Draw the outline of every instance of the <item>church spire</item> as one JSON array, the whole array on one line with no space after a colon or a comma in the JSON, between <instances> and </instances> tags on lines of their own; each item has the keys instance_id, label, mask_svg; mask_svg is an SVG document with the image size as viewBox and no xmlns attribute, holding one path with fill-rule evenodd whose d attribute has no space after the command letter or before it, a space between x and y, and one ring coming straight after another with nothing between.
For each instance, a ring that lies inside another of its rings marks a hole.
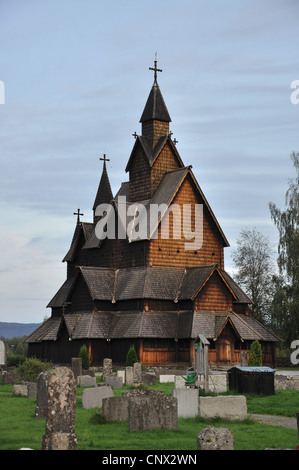
<instances>
[{"instance_id":1,"label":"church spire","mask_svg":"<svg viewBox=\"0 0 299 470\"><path fill-rule=\"evenodd\" d=\"M154 62L154 67L150 67L149 70L154 70L154 82L141 117L140 122L142 125L142 135L147 138L152 148L153 148L161 136L165 136L169 134L169 123L171 119L157 81L157 72L162 72L162 69L158 69L157 64L157 59Z\"/></svg>"},{"instance_id":2,"label":"church spire","mask_svg":"<svg viewBox=\"0 0 299 470\"><path fill-rule=\"evenodd\" d=\"M111 160L106 158L106 154L104 154L102 158L99 159L103 161L103 167L102 174L98 189L94 203L93 207L94 217L94 222L96 222L95 212L98 205L102 204L104 203L109 204L113 198L113 194L111 188L109 179L106 167L106 162Z\"/></svg>"}]
</instances>

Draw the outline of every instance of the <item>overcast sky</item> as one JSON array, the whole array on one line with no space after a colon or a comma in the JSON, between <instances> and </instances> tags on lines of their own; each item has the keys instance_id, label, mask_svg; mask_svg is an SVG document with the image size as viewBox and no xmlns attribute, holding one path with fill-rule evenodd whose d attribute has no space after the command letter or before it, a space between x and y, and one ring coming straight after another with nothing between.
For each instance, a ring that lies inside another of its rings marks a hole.
<instances>
[{"instance_id":1,"label":"overcast sky","mask_svg":"<svg viewBox=\"0 0 299 470\"><path fill-rule=\"evenodd\" d=\"M133 132L141 133L139 121L153 82L153 74L149 70L157 52L158 66L163 69L158 81L172 120L171 129L178 142L177 148L185 165L190 165L231 246L225 249L226 270L231 271L231 255L242 228L257 229L277 244L277 230L271 219L268 206L270 200L283 208L289 178L295 175L289 153L299 150L298 132L299 106L291 103L291 82L299 79L298 30L299 0L152 0L148 2L137 0L34 0L0 0L0 80L5 89L5 103L0 105L0 208L1 212L0 227L1 257L0 262L0 321L19 322L40 322L52 312L45 307L66 278L66 266L62 261L70 245L76 220L73 212L80 208L84 214L83 221L91 221L93 204L102 169L99 159L105 152L110 160L107 166L113 192L128 178L125 168L134 143Z\"/></svg>"}]
</instances>

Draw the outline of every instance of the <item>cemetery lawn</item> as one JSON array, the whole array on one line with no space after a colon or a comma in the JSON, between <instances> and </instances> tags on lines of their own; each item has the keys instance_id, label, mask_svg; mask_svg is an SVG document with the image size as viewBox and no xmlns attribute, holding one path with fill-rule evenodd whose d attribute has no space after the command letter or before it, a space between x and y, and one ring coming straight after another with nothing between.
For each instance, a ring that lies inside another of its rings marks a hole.
<instances>
[{"instance_id":1,"label":"cemetery lawn","mask_svg":"<svg viewBox=\"0 0 299 470\"><path fill-rule=\"evenodd\" d=\"M105 423L97 409L84 409L80 400L84 389L77 387L76 430L78 441L78 450L196 450L196 438L200 431L208 425L229 427L233 431L235 440L235 450L262 450L266 448L294 449L298 443L297 430L276 426L265 425L252 420L250 417L242 422L231 422L217 419L210 421L199 418L180 418L177 431L158 430L129 433L128 428L128 423ZM13 385L4 385L0 383L0 450L15 450L24 447L41 450L42 437L45 432L45 420L34 418L36 401L25 397L16 397L12 396ZM248 413L272 414L295 417L299 409L299 391L285 390L277 390L274 396L247 396ZM163 383L150 388L161 390L168 395L172 393L173 383ZM122 390L114 390L115 396L119 395L128 388L124 386Z\"/></svg>"}]
</instances>

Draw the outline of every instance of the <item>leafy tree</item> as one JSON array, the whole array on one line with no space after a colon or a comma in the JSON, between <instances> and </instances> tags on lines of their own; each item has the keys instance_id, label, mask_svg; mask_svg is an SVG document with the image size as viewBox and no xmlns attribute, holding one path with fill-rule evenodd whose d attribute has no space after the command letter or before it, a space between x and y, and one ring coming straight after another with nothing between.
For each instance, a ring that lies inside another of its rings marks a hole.
<instances>
[{"instance_id":1,"label":"leafy tree","mask_svg":"<svg viewBox=\"0 0 299 470\"><path fill-rule=\"evenodd\" d=\"M79 354L79 358L83 359L82 360L82 369L84 370L88 370L90 365L89 357L87 348L85 344L80 348Z\"/></svg>"},{"instance_id":2,"label":"leafy tree","mask_svg":"<svg viewBox=\"0 0 299 470\"><path fill-rule=\"evenodd\" d=\"M261 344L259 343L260 342L256 340L252 342L250 347L249 356L248 365L252 367L253 366L258 366L256 367L262 366L262 353Z\"/></svg>"},{"instance_id":3,"label":"leafy tree","mask_svg":"<svg viewBox=\"0 0 299 470\"><path fill-rule=\"evenodd\" d=\"M243 229L240 233L240 237L237 241L237 248L233 252L233 258L234 266L237 270L235 277L236 280L253 302L249 307L249 313L255 318L265 324L270 323L271 311L270 309L273 296L273 283L272 279L275 267L272 257L272 248L269 239L255 229L251 230L247 229Z\"/></svg>"},{"instance_id":4,"label":"leafy tree","mask_svg":"<svg viewBox=\"0 0 299 470\"><path fill-rule=\"evenodd\" d=\"M133 366L134 364L134 363L138 362L138 358L137 355L134 345L130 345L132 346L130 347L126 357L126 366Z\"/></svg>"},{"instance_id":5,"label":"leafy tree","mask_svg":"<svg viewBox=\"0 0 299 470\"><path fill-rule=\"evenodd\" d=\"M275 277L275 293L273 303L273 322L284 342L290 344L291 341L299 338L299 153L292 152L291 156L297 176L289 181L289 187L286 193L285 200L285 210L280 210L272 201L269 205L271 216L279 232L278 259L279 276Z\"/></svg>"}]
</instances>

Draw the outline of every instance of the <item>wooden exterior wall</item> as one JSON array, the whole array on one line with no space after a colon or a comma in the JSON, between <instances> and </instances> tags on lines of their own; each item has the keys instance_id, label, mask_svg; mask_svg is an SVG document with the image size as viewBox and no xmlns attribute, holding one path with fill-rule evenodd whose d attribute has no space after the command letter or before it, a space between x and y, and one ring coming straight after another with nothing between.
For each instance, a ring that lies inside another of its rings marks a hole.
<instances>
[{"instance_id":1,"label":"wooden exterior wall","mask_svg":"<svg viewBox=\"0 0 299 470\"><path fill-rule=\"evenodd\" d=\"M151 197L153 196L164 176L168 172L179 169L181 166L169 142L167 142L163 149L160 153L153 165L151 169Z\"/></svg>"},{"instance_id":2,"label":"wooden exterior wall","mask_svg":"<svg viewBox=\"0 0 299 470\"><path fill-rule=\"evenodd\" d=\"M196 311L204 310L221 311L225 312L233 309L233 298L227 287L225 285L217 272L214 273L200 292L197 296L194 303L194 307Z\"/></svg>"},{"instance_id":3,"label":"wooden exterior wall","mask_svg":"<svg viewBox=\"0 0 299 470\"><path fill-rule=\"evenodd\" d=\"M165 364L184 363L189 364L191 363L190 348L190 339L176 341L173 339L168 339L151 338L140 340L139 359L143 365L149 366L161 364Z\"/></svg>"},{"instance_id":4,"label":"wooden exterior wall","mask_svg":"<svg viewBox=\"0 0 299 470\"><path fill-rule=\"evenodd\" d=\"M154 147L161 136L167 136L169 133L169 123L167 122L155 120L149 120L151 121L146 121L142 123L142 135L148 139L152 148Z\"/></svg>"},{"instance_id":5,"label":"wooden exterior wall","mask_svg":"<svg viewBox=\"0 0 299 470\"><path fill-rule=\"evenodd\" d=\"M140 143L138 143L135 152L134 156L131 161L130 165L129 176L130 185L129 190L129 202L140 201L145 200L150 198L151 191L150 184L150 169L149 164Z\"/></svg>"},{"instance_id":6,"label":"wooden exterior wall","mask_svg":"<svg viewBox=\"0 0 299 470\"><path fill-rule=\"evenodd\" d=\"M180 220L177 216L174 221L179 222L173 225L173 218L170 214L169 221L169 239L161 239L161 225L159 229L158 238L150 240L148 257L147 261L149 265L163 266L173 266L188 267L205 265L218 264L221 269L223 269L223 244L215 229L215 225L205 207L203 211L203 243L201 249L185 250L185 242L189 243L193 241L182 238L183 230L183 204L189 204L193 205L203 203L198 194L190 177L187 177L183 183L172 203L181 207L181 215ZM194 208L192 214L192 218L191 229L194 230L195 225Z\"/></svg>"}]
</instances>

